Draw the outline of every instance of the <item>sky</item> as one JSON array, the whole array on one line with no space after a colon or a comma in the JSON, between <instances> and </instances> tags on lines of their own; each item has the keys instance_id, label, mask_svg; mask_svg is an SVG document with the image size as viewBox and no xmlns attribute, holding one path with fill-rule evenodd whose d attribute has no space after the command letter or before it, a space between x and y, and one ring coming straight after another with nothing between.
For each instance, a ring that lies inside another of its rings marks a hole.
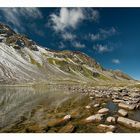
<instances>
[{"instance_id":1,"label":"sky","mask_svg":"<svg viewBox=\"0 0 140 140\"><path fill-rule=\"evenodd\" d=\"M8 25L15 31L19 33L24 34L28 36L33 40L40 46L55 50L66 50L79 51L83 52L93 58L103 66L107 69L120 70L128 74L134 78L140 80L140 27L140 8L0 8L0 22L4 23Z\"/></svg>"}]
</instances>

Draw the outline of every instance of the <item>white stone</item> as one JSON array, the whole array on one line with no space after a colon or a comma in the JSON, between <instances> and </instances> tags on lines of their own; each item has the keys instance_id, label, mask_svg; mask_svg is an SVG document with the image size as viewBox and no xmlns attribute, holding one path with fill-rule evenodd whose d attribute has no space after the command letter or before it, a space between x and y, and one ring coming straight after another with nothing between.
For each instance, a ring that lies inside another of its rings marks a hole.
<instances>
[{"instance_id":1,"label":"white stone","mask_svg":"<svg viewBox=\"0 0 140 140\"><path fill-rule=\"evenodd\" d=\"M109 112L109 109L107 108L103 108L99 110L98 113L101 114L105 114Z\"/></svg>"},{"instance_id":2,"label":"white stone","mask_svg":"<svg viewBox=\"0 0 140 140\"><path fill-rule=\"evenodd\" d=\"M108 117L107 116L106 122L111 123L115 123L116 121L115 117L110 117L112 116Z\"/></svg>"},{"instance_id":3,"label":"white stone","mask_svg":"<svg viewBox=\"0 0 140 140\"><path fill-rule=\"evenodd\" d=\"M103 114L96 114L94 115L90 116L84 120L87 122L100 122L103 118Z\"/></svg>"},{"instance_id":4,"label":"white stone","mask_svg":"<svg viewBox=\"0 0 140 140\"><path fill-rule=\"evenodd\" d=\"M101 106L99 104L95 104L94 106L95 108Z\"/></svg>"},{"instance_id":5,"label":"white stone","mask_svg":"<svg viewBox=\"0 0 140 140\"><path fill-rule=\"evenodd\" d=\"M125 126L129 128L136 129L140 130L140 122L136 121L126 118L122 117L118 117L117 122L120 124Z\"/></svg>"},{"instance_id":6,"label":"white stone","mask_svg":"<svg viewBox=\"0 0 140 140\"><path fill-rule=\"evenodd\" d=\"M103 130L107 132L110 131L108 132L112 131L110 132L115 131L116 127L114 125L110 125L100 124L99 123L98 128Z\"/></svg>"},{"instance_id":7,"label":"white stone","mask_svg":"<svg viewBox=\"0 0 140 140\"><path fill-rule=\"evenodd\" d=\"M124 117L128 115L128 112L127 111L123 109L119 109L118 112L120 115Z\"/></svg>"},{"instance_id":8,"label":"white stone","mask_svg":"<svg viewBox=\"0 0 140 140\"><path fill-rule=\"evenodd\" d=\"M63 119L66 120L70 120L71 119L71 115L66 115L66 117L65 115Z\"/></svg>"},{"instance_id":9,"label":"white stone","mask_svg":"<svg viewBox=\"0 0 140 140\"><path fill-rule=\"evenodd\" d=\"M134 105L127 104L121 103L120 103L117 105L121 108L128 110L134 110L136 106Z\"/></svg>"}]
</instances>

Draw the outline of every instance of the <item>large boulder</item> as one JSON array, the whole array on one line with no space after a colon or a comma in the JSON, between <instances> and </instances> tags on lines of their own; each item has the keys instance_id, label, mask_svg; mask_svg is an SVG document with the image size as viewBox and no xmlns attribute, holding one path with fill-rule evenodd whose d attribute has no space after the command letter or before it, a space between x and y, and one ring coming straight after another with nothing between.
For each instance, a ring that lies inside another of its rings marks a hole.
<instances>
[{"instance_id":1,"label":"large boulder","mask_svg":"<svg viewBox=\"0 0 140 140\"><path fill-rule=\"evenodd\" d=\"M137 105L132 105L123 103L119 103L118 106L121 108L128 110L134 110L136 106Z\"/></svg>"},{"instance_id":2,"label":"large boulder","mask_svg":"<svg viewBox=\"0 0 140 140\"><path fill-rule=\"evenodd\" d=\"M128 115L128 112L127 111L123 109L119 109L118 112L120 115L124 117Z\"/></svg>"},{"instance_id":3,"label":"large boulder","mask_svg":"<svg viewBox=\"0 0 140 140\"><path fill-rule=\"evenodd\" d=\"M109 112L109 109L107 108L103 108L99 110L98 113L99 114L105 114Z\"/></svg>"},{"instance_id":4,"label":"large boulder","mask_svg":"<svg viewBox=\"0 0 140 140\"><path fill-rule=\"evenodd\" d=\"M140 130L140 122L136 121L126 118L122 117L118 117L117 122L120 124L129 128L136 129Z\"/></svg>"},{"instance_id":5,"label":"large boulder","mask_svg":"<svg viewBox=\"0 0 140 140\"><path fill-rule=\"evenodd\" d=\"M103 114L96 114L94 115L90 116L84 120L87 122L99 122L103 120Z\"/></svg>"}]
</instances>

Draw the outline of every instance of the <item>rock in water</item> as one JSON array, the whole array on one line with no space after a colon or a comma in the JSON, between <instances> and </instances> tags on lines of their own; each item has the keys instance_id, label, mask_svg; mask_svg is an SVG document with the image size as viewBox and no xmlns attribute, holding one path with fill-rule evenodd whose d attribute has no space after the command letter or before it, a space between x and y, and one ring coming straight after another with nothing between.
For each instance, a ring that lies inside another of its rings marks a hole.
<instances>
[{"instance_id":1,"label":"rock in water","mask_svg":"<svg viewBox=\"0 0 140 140\"><path fill-rule=\"evenodd\" d=\"M98 114L90 116L84 120L87 122L100 122L103 118L103 114Z\"/></svg>"},{"instance_id":2,"label":"rock in water","mask_svg":"<svg viewBox=\"0 0 140 140\"><path fill-rule=\"evenodd\" d=\"M136 129L140 130L140 122L136 121L126 118L122 117L118 117L117 122L120 124L125 126L129 128Z\"/></svg>"},{"instance_id":3,"label":"rock in water","mask_svg":"<svg viewBox=\"0 0 140 140\"><path fill-rule=\"evenodd\" d=\"M108 117L107 116L106 122L111 123L115 123L116 121L115 117L110 117L112 116Z\"/></svg>"},{"instance_id":4,"label":"rock in water","mask_svg":"<svg viewBox=\"0 0 140 140\"><path fill-rule=\"evenodd\" d=\"M107 108L103 108L99 110L98 113L101 114L105 114L109 112L109 109Z\"/></svg>"},{"instance_id":5,"label":"rock in water","mask_svg":"<svg viewBox=\"0 0 140 140\"><path fill-rule=\"evenodd\" d=\"M104 132L112 132L116 130L116 127L113 125L109 125L102 124L98 125L98 128L102 130Z\"/></svg>"},{"instance_id":6,"label":"rock in water","mask_svg":"<svg viewBox=\"0 0 140 140\"><path fill-rule=\"evenodd\" d=\"M66 117L65 115L63 119L66 121L71 119L71 115L66 115Z\"/></svg>"},{"instance_id":7,"label":"rock in water","mask_svg":"<svg viewBox=\"0 0 140 140\"><path fill-rule=\"evenodd\" d=\"M128 115L128 112L127 111L123 109L119 109L118 112L120 115L124 117Z\"/></svg>"},{"instance_id":8,"label":"rock in water","mask_svg":"<svg viewBox=\"0 0 140 140\"><path fill-rule=\"evenodd\" d=\"M120 103L117 105L121 108L128 110L134 110L136 106L135 105L131 105L122 103Z\"/></svg>"},{"instance_id":9,"label":"rock in water","mask_svg":"<svg viewBox=\"0 0 140 140\"><path fill-rule=\"evenodd\" d=\"M61 133L72 133L73 132L75 128L74 125L70 124L67 124L67 125L61 128L58 132Z\"/></svg>"}]
</instances>

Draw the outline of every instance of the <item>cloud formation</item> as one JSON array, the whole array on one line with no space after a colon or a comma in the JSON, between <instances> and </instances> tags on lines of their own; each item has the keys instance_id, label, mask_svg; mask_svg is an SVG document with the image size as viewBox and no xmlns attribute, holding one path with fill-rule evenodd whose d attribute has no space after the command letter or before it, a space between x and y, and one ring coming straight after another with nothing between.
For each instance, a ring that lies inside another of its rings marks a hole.
<instances>
[{"instance_id":1,"label":"cloud formation","mask_svg":"<svg viewBox=\"0 0 140 140\"><path fill-rule=\"evenodd\" d=\"M62 38L66 41L71 41L75 39L76 39L76 35L69 32L65 32L61 34Z\"/></svg>"},{"instance_id":2,"label":"cloud formation","mask_svg":"<svg viewBox=\"0 0 140 140\"><path fill-rule=\"evenodd\" d=\"M93 49L99 53L103 53L110 52L113 50L112 48L106 45L98 44L95 46L93 46Z\"/></svg>"},{"instance_id":3,"label":"cloud formation","mask_svg":"<svg viewBox=\"0 0 140 140\"><path fill-rule=\"evenodd\" d=\"M115 64L120 64L120 60L118 59L112 59L112 63Z\"/></svg>"},{"instance_id":4,"label":"cloud formation","mask_svg":"<svg viewBox=\"0 0 140 140\"><path fill-rule=\"evenodd\" d=\"M85 44L83 44L77 41L75 41L72 43L73 47L78 48L85 48L86 47Z\"/></svg>"},{"instance_id":5,"label":"cloud formation","mask_svg":"<svg viewBox=\"0 0 140 140\"><path fill-rule=\"evenodd\" d=\"M19 27L23 29L24 29L23 24L23 20L22 22L21 16L25 18L23 19L35 19L42 18L42 14L41 13L38 9L39 8L0 8L0 12L1 12L4 18L7 23L10 23L15 26L15 28Z\"/></svg>"},{"instance_id":6,"label":"cloud formation","mask_svg":"<svg viewBox=\"0 0 140 140\"><path fill-rule=\"evenodd\" d=\"M99 16L99 12L96 10L91 9L89 10L88 8L88 10L84 8L61 8L59 12L60 13L52 13L50 16L50 23L49 23L52 28L57 32L62 31L60 32L64 31L69 28L73 29L77 29L76 28L79 24L80 23L84 20L91 20L95 21L97 20Z\"/></svg>"},{"instance_id":7,"label":"cloud formation","mask_svg":"<svg viewBox=\"0 0 140 140\"><path fill-rule=\"evenodd\" d=\"M104 40L108 38L117 34L118 33L116 29L113 27L111 27L111 28L107 30L105 29L99 29L99 32L95 34L89 33L88 37L87 35L86 37L87 39L91 39L93 41L97 41Z\"/></svg>"}]
</instances>

